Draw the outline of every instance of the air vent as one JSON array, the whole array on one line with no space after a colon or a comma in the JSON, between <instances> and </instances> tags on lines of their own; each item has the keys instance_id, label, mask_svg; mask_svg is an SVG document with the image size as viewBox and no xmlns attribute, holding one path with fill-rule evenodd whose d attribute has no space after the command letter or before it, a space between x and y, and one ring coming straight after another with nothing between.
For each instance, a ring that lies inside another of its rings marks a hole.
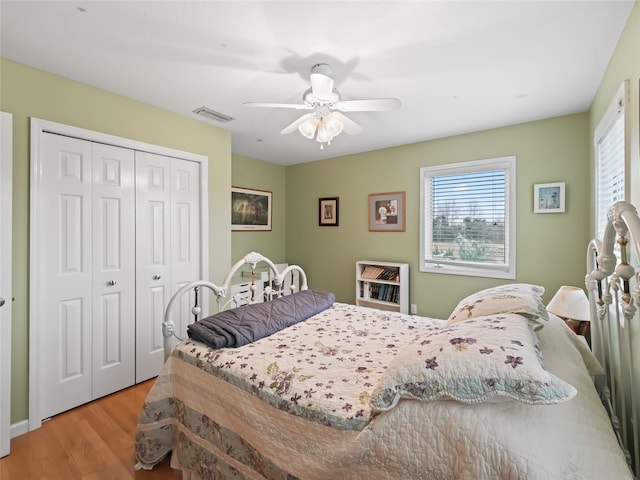
<instances>
[{"instance_id":1,"label":"air vent","mask_svg":"<svg viewBox=\"0 0 640 480\"><path fill-rule=\"evenodd\" d=\"M228 122L235 119L229 116L213 110L209 108L203 106L193 110L193 113L221 122Z\"/></svg>"}]
</instances>

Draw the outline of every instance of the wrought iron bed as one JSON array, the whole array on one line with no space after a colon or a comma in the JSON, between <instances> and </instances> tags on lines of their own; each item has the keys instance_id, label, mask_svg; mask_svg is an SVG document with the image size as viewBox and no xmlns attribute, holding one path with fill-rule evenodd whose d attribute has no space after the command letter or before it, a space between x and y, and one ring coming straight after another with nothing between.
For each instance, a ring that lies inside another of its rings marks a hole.
<instances>
[{"instance_id":1,"label":"wrought iron bed","mask_svg":"<svg viewBox=\"0 0 640 480\"><path fill-rule=\"evenodd\" d=\"M616 202L608 211L608 220L603 239L594 239L588 244L586 286L591 308L592 350L607 372L606 376L596 378L598 389L628 463L638 477L640 470L639 412L640 362L640 320L638 310L640 299L640 220L635 207L625 202Z\"/></svg>"},{"instance_id":2,"label":"wrought iron bed","mask_svg":"<svg viewBox=\"0 0 640 480\"><path fill-rule=\"evenodd\" d=\"M164 339L164 358L166 362L176 343L184 340L185 332L178 335L173 318L174 310L184 295L192 289L194 292L193 299L194 303L190 310L196 322L203 313L200 297L203 289L210 291L215 297L218 312L231 308L272 300L284 296L286 292L293 293L308 289L306 273L299 265L291 265L280 271L270 259L257 252L251 252L236 262L231 268L220 286L204 280L195 281L184 285L172 296L166 308L162 328ZM234 295L230 295L230 286L233 278L248 266L250 267L250 288L251 294L249 298ZM257 265L262 262L267 265L270 275L273 279L266 287L259 289L256 282L259 276L256 271ZM299 284L294 281L294 273L298 276ZM287 279L291 279L290 285L285 283Z\"/></svg>"}]
</instances>

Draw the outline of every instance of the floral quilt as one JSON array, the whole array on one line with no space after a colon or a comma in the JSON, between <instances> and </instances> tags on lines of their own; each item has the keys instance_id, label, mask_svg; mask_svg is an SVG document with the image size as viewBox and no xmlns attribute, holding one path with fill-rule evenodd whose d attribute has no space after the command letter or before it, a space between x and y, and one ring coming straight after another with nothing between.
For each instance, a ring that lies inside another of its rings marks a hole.
<instances>
[{"instance_id":1,"label":"floral quilt","mask_svg":"<svg viewBox=\"0 0 640 480\"><path fill-rule=\"evenodd\" d=\"M506 479L513 480L600 480L604 478L633 479L584 362L586 352L580 352L570 338L574 335L559 318L549 322L538 334L547 370L577 388L578 394L568 402L550 405L531 405L508 399L471 405L451 400L425 401L403 398L393 409L373 415L368 400L395 357L424 333L443 326L442 321L336 303L333 307L293 327L238 349L212 350L198 343L186 342L174 350L144 402L136 433L136 468L151 469L170 453L172 467L182 470L184 479L249 480L410 480L423 479L446 480Z\"/></svg>"},{"instance_id":2,"label":"floral quilt","mask_svg":"<svg viewBox=\"0 0 640 480\"><path fill-rule=\"evenodd\" d=\"M350 430L362 430L374 416L369 403L370 395L389 364L400 348L413 342L439 326L445 326L443 321L379 310L369 309L335 302L332 307L309 319L251 344L238 348L212 349L200 343L188 341L177 347L172 355L255 395L276 408L334 428Z\"/></svg>"}]
</instances>

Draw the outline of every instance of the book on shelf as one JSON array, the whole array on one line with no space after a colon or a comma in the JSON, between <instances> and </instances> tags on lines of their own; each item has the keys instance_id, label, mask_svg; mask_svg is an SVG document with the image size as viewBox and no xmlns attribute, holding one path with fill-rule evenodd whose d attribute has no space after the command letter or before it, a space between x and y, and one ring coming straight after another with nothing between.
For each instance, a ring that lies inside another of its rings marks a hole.
<instances>
[{"instance_id":1,"label":"book on shelf","mask_svg":"<svg viewBox=\"0 0 640 480\"><path fill-rule=\"evenodd\" d=\"M398 281L399 273L396 269L391 269L380 266L374 265L366 265L361 274L361 278L394 281Z\"/></svg>"},{"instance_id":2,"label":"book on shelf","mask_svg":"<svg viewBox=\"0 0 640 480\"><path fill-rule=\"evenodd\" d=\"M397 285L381 284L364 282L361 286L361 297L365 299L367 298L392 303L397 303L399 295L400 287Z\"/></svg>"}]
</instances>

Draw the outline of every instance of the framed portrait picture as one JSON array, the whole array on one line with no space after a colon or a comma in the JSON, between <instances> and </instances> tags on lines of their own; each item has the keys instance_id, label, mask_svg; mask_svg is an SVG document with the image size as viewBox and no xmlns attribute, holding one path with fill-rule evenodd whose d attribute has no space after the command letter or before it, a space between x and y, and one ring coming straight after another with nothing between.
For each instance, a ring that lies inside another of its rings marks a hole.
<instances>
[{"instance_id":1,"label":"framed portrait picture","mask_svg":"<svg viewBox=\"0 0 640 480\"><path fill-rule=\"evenodd\" d=\"M534 184L534 213L560 213L565 212L565 182L556 182L557 183Z\"/></svg>"},{"instance_id":2,"label":"framed portrait picture","mask_svg":"<svg viewBox=\"0 0 640 480\"><path fill-rule=\"evenodd\" d=\"M327 198L319 198L318 215L318 222L319 226L339 226L339 197L329 197Z\"/></svg>"},{"instance_id":3,"label":"framed portrait picture","mask_svg":"<svg viewBox=\"0 0 640 480\"><path fill-rule=\"evenodd\" d=\"M231 215L232 231L271 231L272 207L272 192L235 187L231 187Z\"/></svg>"},{"instance_id":4,"label":"framed portrait picture","mask_svg":"<svg viewBox=\"0 0 640 480\"><path fill-rule=\"evenodd\" d=\"M391 192L383 193L369 194L369 231L394 232L405 231L405 192Z\"/></svg>"}]
</instances>

